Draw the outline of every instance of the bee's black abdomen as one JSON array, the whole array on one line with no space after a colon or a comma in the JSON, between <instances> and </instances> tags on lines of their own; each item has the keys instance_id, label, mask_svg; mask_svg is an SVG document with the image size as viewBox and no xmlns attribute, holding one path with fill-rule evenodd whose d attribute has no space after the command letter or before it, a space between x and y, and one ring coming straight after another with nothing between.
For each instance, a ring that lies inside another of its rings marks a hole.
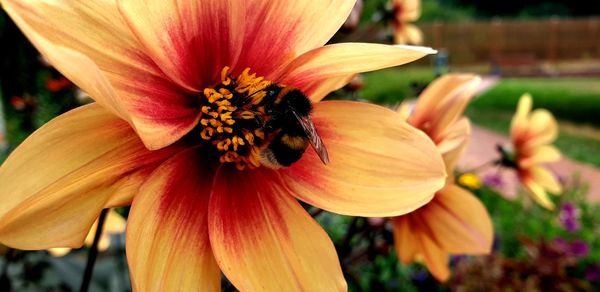
<instances>
[{"instance_id":1,"label":"bee's black abdomen","mask_svg":"<svg viewBox=\"0 0 600 292\"><path fill-rule=\"evenodd\" d=\"M269 147L270 151L272 151L274 157L281 166L287 167L298 161L302 156L306 149L306 147L299 149L294 149L289 146L291 145L286 145L280 137L280 136L273 140Z\"/></svg>"}]
</instances>

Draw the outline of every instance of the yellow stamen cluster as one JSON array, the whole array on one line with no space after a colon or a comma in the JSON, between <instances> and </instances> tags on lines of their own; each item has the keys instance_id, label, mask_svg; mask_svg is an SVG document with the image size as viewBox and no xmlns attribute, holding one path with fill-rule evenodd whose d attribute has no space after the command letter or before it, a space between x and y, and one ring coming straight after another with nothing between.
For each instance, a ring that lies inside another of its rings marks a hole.
<instances>
[{"instance_id":1,"label":"yellow stamen cluster","mask_svg":"<svg viewBox=\"0 0 600 292\"><path fill-rule=\"evenodd\" d=\"M200 124L201 131L200 136L203 140L209 142L220 154L219 159L221 163L234 163L238 169L242 170L247 167L251 169L260 166L260 150L265 138L263 128L266 121L265 109L262 103L267 93L265 89L272 83L264 78L250 73L250 68L245 69L236 79L229 74L229 67L224 67L221 73L221 83L213 88L207 88L203 90Z\"/></svg>"}]
</instances>

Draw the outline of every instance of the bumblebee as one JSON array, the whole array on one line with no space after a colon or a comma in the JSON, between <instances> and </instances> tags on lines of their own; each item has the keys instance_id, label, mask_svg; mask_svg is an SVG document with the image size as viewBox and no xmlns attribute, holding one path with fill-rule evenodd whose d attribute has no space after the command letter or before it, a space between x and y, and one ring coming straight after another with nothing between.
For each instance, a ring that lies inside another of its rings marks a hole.
<instances>
[{"instance_id":1,"label":"bumblebee","mask_svg":"<svg viewBox=\"0 0 600 292\"><path fill-rule=\"evenodd\" d=\"M263 165L272 168L288 167L300 159L310 144L323 163L328 165L329 159L327 150L310 117L312 110L312 106L310 101L300 90L288 86L284 87L276 84L272 84L266 88L265 107L267 110L266 115L271 118L265 123L265 132L273 132L272 140L267 143L260 153L260 160Z\"/></svg>"}]
</instances>

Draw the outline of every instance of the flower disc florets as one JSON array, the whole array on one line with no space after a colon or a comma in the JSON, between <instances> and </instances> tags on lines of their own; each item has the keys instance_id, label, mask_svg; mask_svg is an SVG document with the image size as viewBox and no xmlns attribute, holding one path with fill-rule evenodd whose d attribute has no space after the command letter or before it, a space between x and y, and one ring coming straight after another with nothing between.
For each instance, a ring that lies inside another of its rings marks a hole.
<instances>
[{"instance_id":1,"label":"flower disc florets","mask_svg":"<svg viewBox=\"0 0 600 292\"><path fill-rule=\"evenodd\" d=\"M274 83L250 73L250 69L246 68L237 78L232 77L229 72L230 68L226 66L221 73L221 83L214 87L204 89L201 101L200 137L219 153L219 162L224 163L234 163L238 169L255 168L261 166L260 157L261 149L267 145L266 140L268 136L265 132L265 127L270 118L268 114L268 104L265 100L269 93L269 87Z\"/></svg>"}]
</instances>

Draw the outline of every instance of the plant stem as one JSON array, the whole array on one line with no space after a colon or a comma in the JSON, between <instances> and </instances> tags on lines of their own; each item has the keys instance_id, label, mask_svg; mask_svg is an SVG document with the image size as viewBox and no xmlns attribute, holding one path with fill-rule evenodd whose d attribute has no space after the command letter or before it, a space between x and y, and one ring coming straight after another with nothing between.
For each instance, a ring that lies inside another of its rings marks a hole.
<instances>
[{"instance_id":1,"label":"plant stem","mask_svg":"<svg viewBox=\"0 0 600 292\"><path fill-rule=\"evenodd\" d=\"M80 290L80 292L88 292L91 281L94 265L97 257L98 251L98 244L100 240L103 230L103 226L107 215L108 209L103 209L100 214L95 234L93 243L89 251L86 265Z\"/></svg>"}]
</instances>

